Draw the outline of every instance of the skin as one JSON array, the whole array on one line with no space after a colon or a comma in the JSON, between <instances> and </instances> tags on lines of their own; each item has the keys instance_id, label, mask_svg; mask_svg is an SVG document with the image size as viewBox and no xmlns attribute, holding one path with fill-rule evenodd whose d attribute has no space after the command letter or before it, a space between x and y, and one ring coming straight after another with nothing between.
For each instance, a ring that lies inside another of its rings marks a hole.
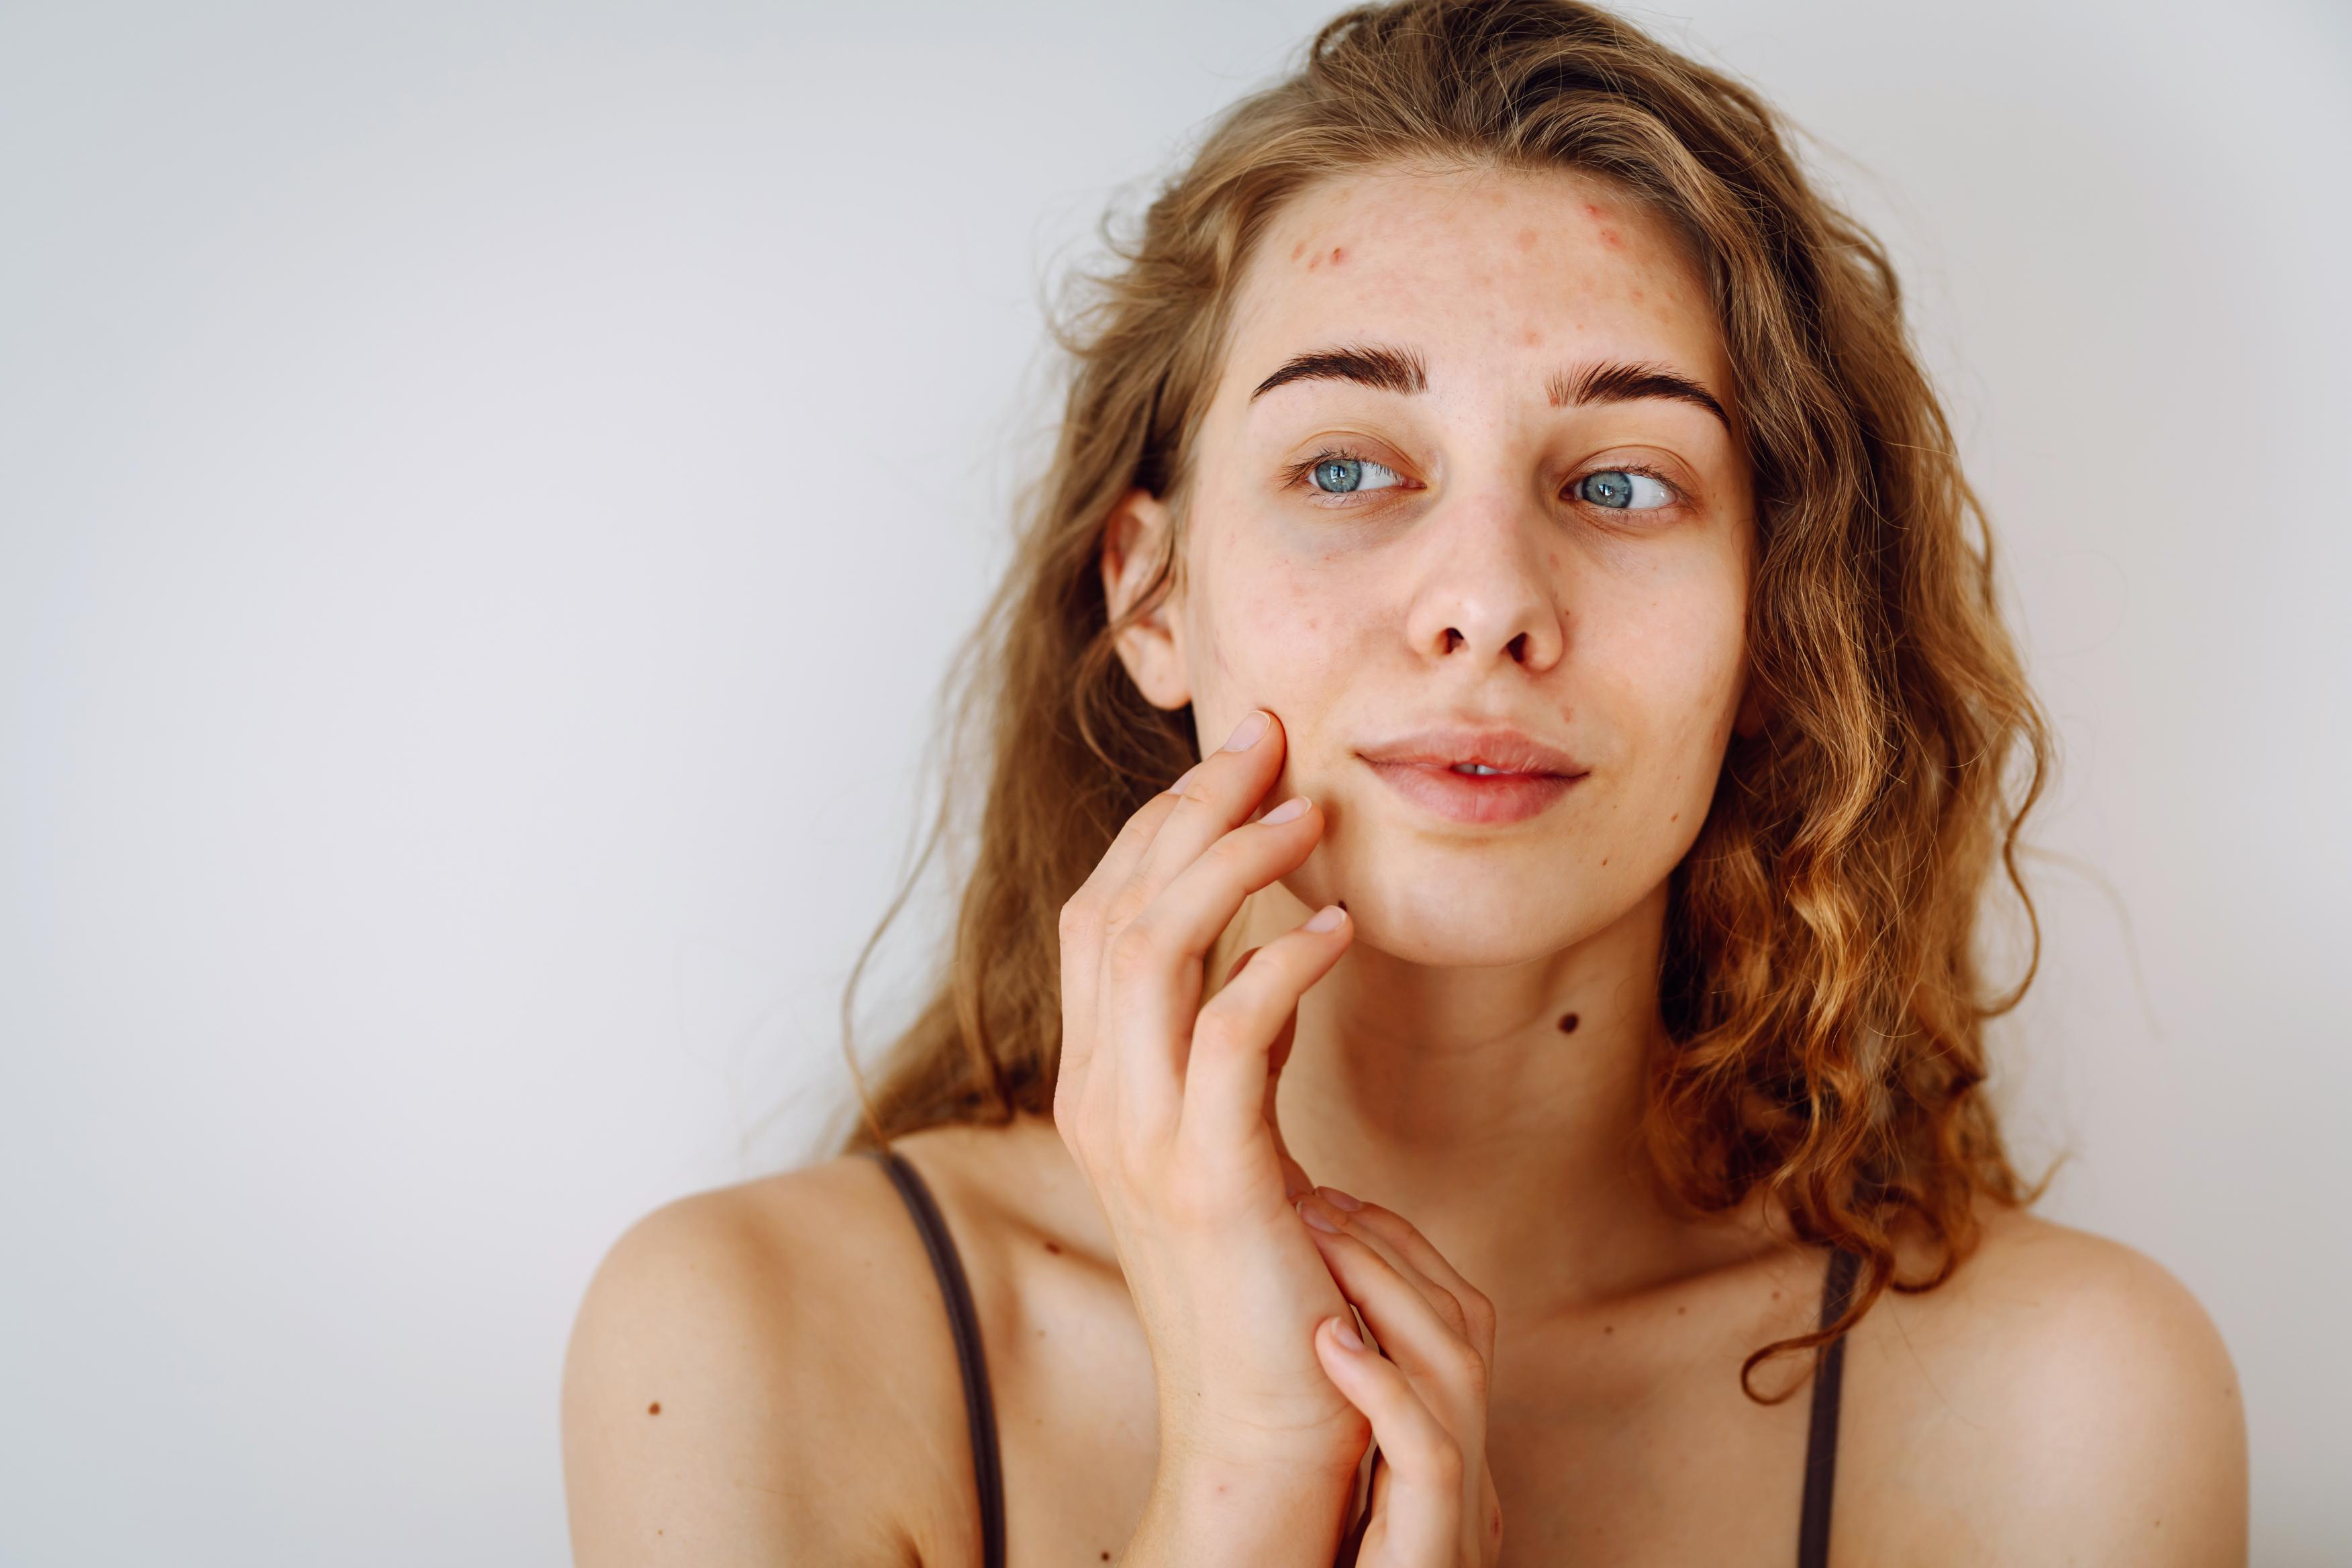
<instances>
[{"instance_id":1,"label":"skin","mask_svg":"<svg viewBox=\"0 0 2352 1568\"><path fill-rule=\"evenodd\" d=\"M1812 1323L1823 1268L1764 1204L1707 1221L1678 1213L1633 1157L1669 874L1698 832L1730 736L1764 721L1747 688L1742 629L1755 542L1749 483L1731 429L1674 398L1557 405L1547 381L1593 359L1668 367L1731 405L1729 371L1701 281L1660 224L1576 175L1392 169L1314 187L1278 214L1247 268L1182 516L1139 490L1107 524L1103 570L1114 602L1130 602L1163 540L1181 552L1179 587L1139 623L1119 651L1151 701L1194 707L1207 762L1143 810L1064 914L1065 1054L1054 1119L918 1133L898 1146L934 1187L972 1277L1003 1441L1012 1563L1330 1563L1368 1436L1381 1440L1365 1564L1787 1563L1796 1539L1806 1400L1758 1405L1738 1389L1746 1353ZM843 1160L671 1205L623 1237L589 1290L568 1363L563 1421L575 1551L581 1563L977 1563L961 1390L929 1267L894 1194L871 1161ZM1878 1563L2231 1563L2245 1558L2245 1449L2235 1372L2206 1314L2160 1268L2117 1244L1990 1206L1981 1249L1937 1290L1884 1298L1849 1339L1832 1561ZM1575 756L1583 776L1524 821L1462 823L1417 805L1363 755L1402 731L1506 725ZM1251 393L1295 354L1362 342L1412 350L1427 369L1418 393L1316 378ZM1673 501L1628 514L1580 500L1581 477L1649 468ZM1399 478L1335 499L1299 480L1310 458L1342 447ZM1381 1352L1351 1351L1335 1331L1354 1307Z\"/></svg>"}]
</instances>

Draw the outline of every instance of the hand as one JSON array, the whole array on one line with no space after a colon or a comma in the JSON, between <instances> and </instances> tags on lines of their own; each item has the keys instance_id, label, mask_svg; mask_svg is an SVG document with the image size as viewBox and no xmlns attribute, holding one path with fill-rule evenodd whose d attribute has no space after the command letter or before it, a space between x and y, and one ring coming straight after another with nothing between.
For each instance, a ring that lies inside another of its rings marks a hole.
<instances>
[{"instance_id":1,"label":"hand","mask_svg":"<svg viewBox=\"0 0 2352 1568\"><path fill-rule=\"evenodd\" d=\"M1502 1530L1499 1501L1486 1461L1486 1417L1496 1330L1495 1310L1410 1223L1393 1212L1324 1187L1297 1205L1330 1271L1379 1342L1378 1352L1365 1344L1347 1315L1335 1316L1318 1328L1316 1349L1330 1379L1370 1421L1380 1455L1355 1563L1358 1568L1489 1568L1498 1561Z\"/></svg>"},{"instance_id":2,"label":"hand","mask_svg":"<svg viewBox=\"0 0 2352 1568\"><path fill-rule=\"evenodd\" d=\"M1339 960L1353 926L1336 907L1259 948L1205 1005L1205 958L1249 895L1301 866L1321 837L1323 815L1302 798L1248 820L1280 774L1286 742L1279 723L1262 712L1246 717L1230 742L1132 817L1061 916L1063 1047L1054 1110L1056 1126L1102 1207L1152 1355L1159 1394L1160 1468L1138 1539L1173 1559L1277 1561L1318 1535L1327 1564L1370 1426L1318 1363L1316 1325L1345 1309L1339 1285L1290 1205L1310 1184L1283 1151L1271 1108L1301 995ZM1255 1518L1283 1537L1242 1539L1241 1523Z\"/></svg>"}]
</instances>

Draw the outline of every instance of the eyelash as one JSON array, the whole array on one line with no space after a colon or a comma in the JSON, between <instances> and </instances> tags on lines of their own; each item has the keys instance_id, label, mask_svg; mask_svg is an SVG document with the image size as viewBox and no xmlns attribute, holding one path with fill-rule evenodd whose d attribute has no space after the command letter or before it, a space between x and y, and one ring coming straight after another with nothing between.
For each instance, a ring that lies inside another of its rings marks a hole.
<instances>
[{"instance_id":1,"label":"eyelash","mask_svg":"<svg viewBox=\"0 0 2352 1568\"><path fill-rule=\"evenodd\" d=\"M1287 466L1285 471L1286 488L1298 489L1312 472L1325 463L1334 461L1379 462L1346 447L1325 448L1304 461ZM1687 500L1678 485L1656 468L1639 465L1613 464L1585 470L1572 478L1562 488L1564 495L1593 474L1613 472L1632 474L1650 478L1665 488L1677 505ZM1307 486L1321 506L1348 506L1362 504L1345 494L1327 492ZM1378 464L1395 472L1392 465ZM1593 503L1579 501L1580 505L1591 507ZM1369 492L1376 497L1383 491Z\"/></svg>"}]
</instances>

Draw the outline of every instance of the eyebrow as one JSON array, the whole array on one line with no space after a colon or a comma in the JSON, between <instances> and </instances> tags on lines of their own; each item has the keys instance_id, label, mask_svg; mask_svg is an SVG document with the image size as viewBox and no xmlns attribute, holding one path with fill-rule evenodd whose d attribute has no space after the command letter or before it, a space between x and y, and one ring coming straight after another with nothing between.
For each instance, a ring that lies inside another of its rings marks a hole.
<instances>
[{"instance_id":1,"label":"eyebrow","mask_svg":"<svg viewBox=\"0 0 2352 1568\"><path fill-rule=\"evenodd\" d=\"M1731 424L1720 401L1700 384L1660 364L1601 361L1553 374L1545 384L1548 400L1553 407L1658 398L1685 402L1707 410L1728 430ZM1294 356L1259 384L1250 395L1252 400L1285 384L1308 380L1347 381L1410 395L1427 389L1426 369L1422 357L1412 350L1360 344L1319 349Z\"/></svg>"},{"instance_id":2,"label":"eyebrow","mask_svg":"<svg viewBox=\"0 0 2352 1568\"><path fill-rule=\"evenodd\" d=\"M1412 351L1369 345L1349 345L1313 351L1292 358L1260 383L1251 395L1252 400L1286 383L1308 380L1346 380L1402 394L1422 393L1427 386L1425 366L1421 357Z\"/></svg>"},{"instance_id":3,"label":"eyebrow","mask_svg":"<svg viewBox=\"0 0 2352 1568\"><path fill-rule=\"evenodd\" d=\"M1546 384L1547 397L1552 406L1633 401L1654 398L1685 402L1706 409L1729 430L1730 422L1720 402L1700 384L1658 364L1605 362L1555 374Z\"/></svg>"}]
</instances>

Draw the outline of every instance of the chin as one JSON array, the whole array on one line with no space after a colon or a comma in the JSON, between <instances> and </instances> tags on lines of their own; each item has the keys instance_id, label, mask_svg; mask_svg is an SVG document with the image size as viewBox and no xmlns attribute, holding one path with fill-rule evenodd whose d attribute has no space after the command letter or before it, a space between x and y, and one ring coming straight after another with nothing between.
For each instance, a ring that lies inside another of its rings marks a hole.
<instances>
[{"instance_id":1,"label":"chin","mask_svg":"<svg viewBox=\"0 0 2352 1568\"><path fill-rule=\"evenodd\" d=\"M1365 863L1318 855L1284 883L1310 910L1343 900L1357 928L1357 942L1408 963L1434 967L1459 968L1509 966L1541 960L1587 940L1627 911L1586 885L1572 869L1521 863L1505 871L1486 857L1443 856L1441 865L1400 864L1374 856Z\"/></svg>"}]
</instances>

